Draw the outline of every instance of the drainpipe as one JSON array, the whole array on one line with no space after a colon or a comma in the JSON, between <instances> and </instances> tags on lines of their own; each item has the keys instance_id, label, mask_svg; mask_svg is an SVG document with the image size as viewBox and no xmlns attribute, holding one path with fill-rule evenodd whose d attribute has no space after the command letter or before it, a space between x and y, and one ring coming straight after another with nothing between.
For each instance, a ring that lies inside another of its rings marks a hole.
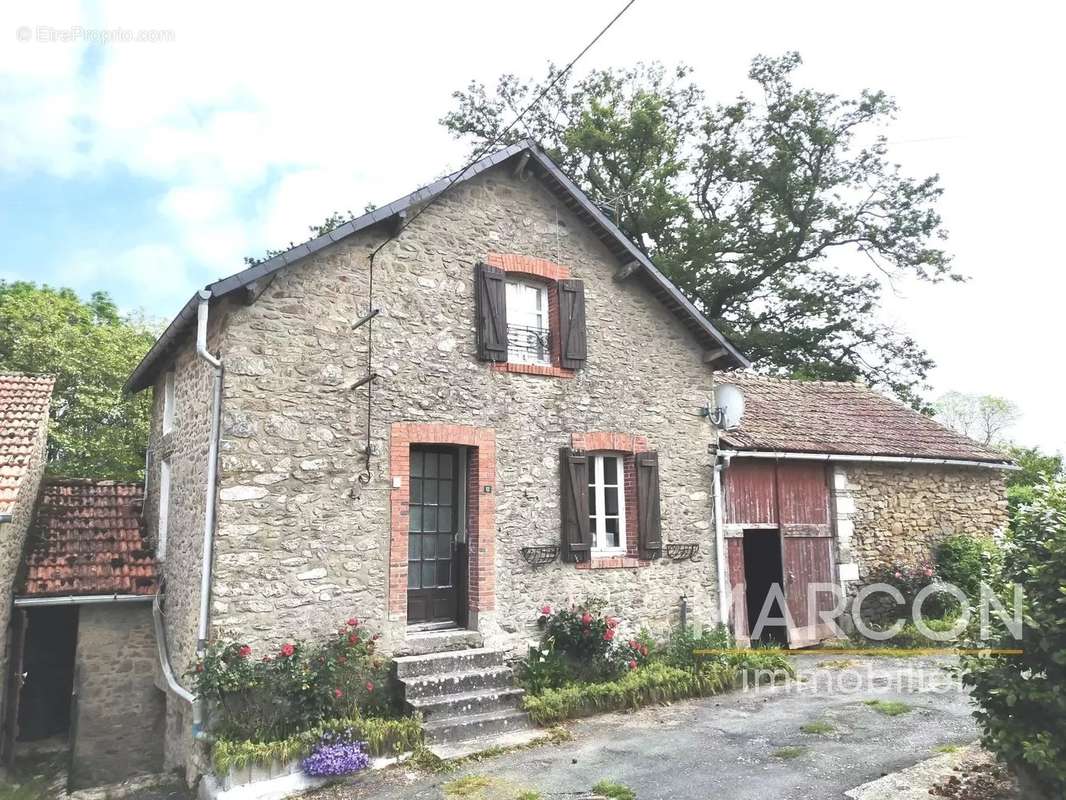
<instances>
[{"instance_id":1,"label":"drainpipe","mask_svg":"<svg viewBox=\"0 0 1066 800\"><path fill-rule=\"evenodd\" d=\"M728 458L716 453L713 470L713 494L716 560L718 586L719 610L719 618L720 624L728 626L729 596L732 590L727 584L725 541L724 526L722 480L722 473L728 465Z\"/></svg>"},{"instance_id":2,"label":"drainpipe","mask_svg":"<svg viewBox=\"0 0 1066 800\"><path fill-rule=\"evenodd\" d=\"M220 434L223 369L222 361L209 351L207 345L208 314L211 291L204 289L199 292L196 350L197 356L213 369L213 383L211 417L211 425L205 494L205 507L200 602L197 635L197 656L202 657L206 650L209 631L209 616L213 551L213 541L216 519L217 464ZM193 735L202 736L203 709L201 700L194 705Z\"/></svg>"}]
</instances>

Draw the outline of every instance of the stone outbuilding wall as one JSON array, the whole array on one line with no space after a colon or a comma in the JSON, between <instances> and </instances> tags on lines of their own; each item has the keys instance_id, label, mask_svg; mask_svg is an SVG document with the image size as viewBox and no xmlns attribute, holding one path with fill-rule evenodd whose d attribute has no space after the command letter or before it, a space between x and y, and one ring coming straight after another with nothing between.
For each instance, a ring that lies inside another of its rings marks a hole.
<instances>
[{"instance_id":1,"label":"stone outbuilding wall","mask_svg":"<svg viewBox=\"0 0 1066 800\"><path fill-rule=\"evenodd\" d=\"M74 691L75 702L71 724L72 757L70 775L70 789L78 789L119 782L134 775L161 773L163 765L164 694L154 684L158 660L149 603L123 604L100 603L83 605L79 608Z\"/></svg>"}]
</instances>

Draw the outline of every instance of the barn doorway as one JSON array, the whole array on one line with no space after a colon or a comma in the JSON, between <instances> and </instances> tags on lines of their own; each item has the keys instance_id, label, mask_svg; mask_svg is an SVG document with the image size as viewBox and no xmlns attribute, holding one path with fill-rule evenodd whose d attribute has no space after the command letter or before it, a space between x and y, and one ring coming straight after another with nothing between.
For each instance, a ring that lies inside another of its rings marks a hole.
<instances>
[{"instance_id":1,"label":"barn doorway","mask_svg":"<svg viewBox=\"0 0 1066 800\"><path fill-rule=\"evenodd\" d=\"M754 636L759 619L767 600L775 586L774 598L766 618L780 620L786 618L781 601L784 592L782 552L780 533L775 529L745 530L743 537L744 564L747 619L753 642L788 646L788 634L786 626L780 622L765 624L759 634L758 639Z\"/></svg>"},{"instance_id":2,"label":"barn doorway","mask_svg":"<svg viewBox=\"0 0 1066 800\"><path fill-rule=\"evenodd\" d=\"M78 618L77 607L73 605L27 608L25 638L21 670L21 688L18 704L17 742L34 742L47 739L66 739L70 728Z\"/></svg>"}]
</instances>

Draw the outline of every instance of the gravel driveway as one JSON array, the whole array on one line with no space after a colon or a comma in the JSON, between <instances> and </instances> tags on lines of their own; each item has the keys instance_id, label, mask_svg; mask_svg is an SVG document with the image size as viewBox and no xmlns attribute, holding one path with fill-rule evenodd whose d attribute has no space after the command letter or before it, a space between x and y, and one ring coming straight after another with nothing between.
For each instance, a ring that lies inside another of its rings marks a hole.
<instances>
[{"instance_id":1,"label":"gravel driveway","mask_svg":"<svg viewBox=\"0 0 1066 800\"><path fill-rule=\"evenodd\" d=\"M399 767L367 775L350 784L324 789L311 796L317 800L446 798L442 785L464 775L488 776L495 785L470 798L514 798L518 788L539 790L545 798L584 791L605 777L631 786L640 800L704 800L715 796L731 800L785 800L841 798L846 790L936 754L937 747L967 743L977 738L968 697L947 675L948 659L914 658L856 658L851 656L807 655L795 659L798 680L788 685L733 692L723 696L643 709L631 714L609 714L572 723L574 741L501 755L444 775L425 775ZM898 717L881 713L892 707L868 705L874 700L907 704ZM800 729L812 723L828 723L832 730L816 725L811 733Z\"/></svg>"}]
</instances>

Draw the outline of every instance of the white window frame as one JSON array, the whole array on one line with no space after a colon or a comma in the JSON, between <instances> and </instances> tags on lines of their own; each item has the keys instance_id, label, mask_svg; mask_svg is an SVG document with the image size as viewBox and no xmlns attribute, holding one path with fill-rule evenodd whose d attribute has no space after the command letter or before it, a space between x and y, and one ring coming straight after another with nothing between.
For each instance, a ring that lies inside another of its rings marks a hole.
<instances>
[{"instance_id":1,"label":"white window frame","mask_svg":"<svg viewBox=\"0 0 1066 800\"><path fill-rule=\"evenodd\" d=\"M166 557L167 538L168 534L171 479L171 470L169 461L164 459L160 463L159 497L156 556L159 561L164 561Z\"/></svg>"},{"instance_id":2,"label":"white window frame","mask_svg":"<svg viewBox=\"0 0 1066 800\"><path fill-rule=\"evenodd\" d=\"M509 277L506 282L506 292L508 325L516 324L541 330L550 337L551 326L548 303L548 287L544 283ZM551 347L545 348L544 358L538 358L536 354L524 349L512 349L510 331L508 331L508 362L523 363L545 366L551 366ZM522 323L516 320L516 312L519 312L514 301L515 295L509 290L520 288L535 291L540 307L521 311ZM529 317L533 317L534 324L528 325Z\"/></svg>"},{"instance_id":3,"label":"white window frame","mask_svg":"<svg viewBox=\"0 0 1066 800\"><path fill-rule=\"evenodd\" d=\"M175 372L172 370L166 372L164 378L163 405L162 431L164 435L169 433L174 429L175 406L176 397L175 382Z\"/></svg>"},{"instance_id":4,"label":"white window frame","mask_svg":"<svg viewBox=\"0 0 1066 800\"><path fill-rule=\"evenodd\" d=\"M620 555L626 553L626 509L624 463L623 456L613 453L589 454L589 470L590 488L594 490L595 502L595 513L590 512L590 526L592 530L592 554L598 556ZM606 533L606 520L615 516L605 514L605 489L616 487L618 492L618 513L619 543L617 547L602 546L600 535ZM617 484L605 485L604 478L604 464L606 459L614 459L616 463L616 474Z\"/></svg>"}]
</instances>

